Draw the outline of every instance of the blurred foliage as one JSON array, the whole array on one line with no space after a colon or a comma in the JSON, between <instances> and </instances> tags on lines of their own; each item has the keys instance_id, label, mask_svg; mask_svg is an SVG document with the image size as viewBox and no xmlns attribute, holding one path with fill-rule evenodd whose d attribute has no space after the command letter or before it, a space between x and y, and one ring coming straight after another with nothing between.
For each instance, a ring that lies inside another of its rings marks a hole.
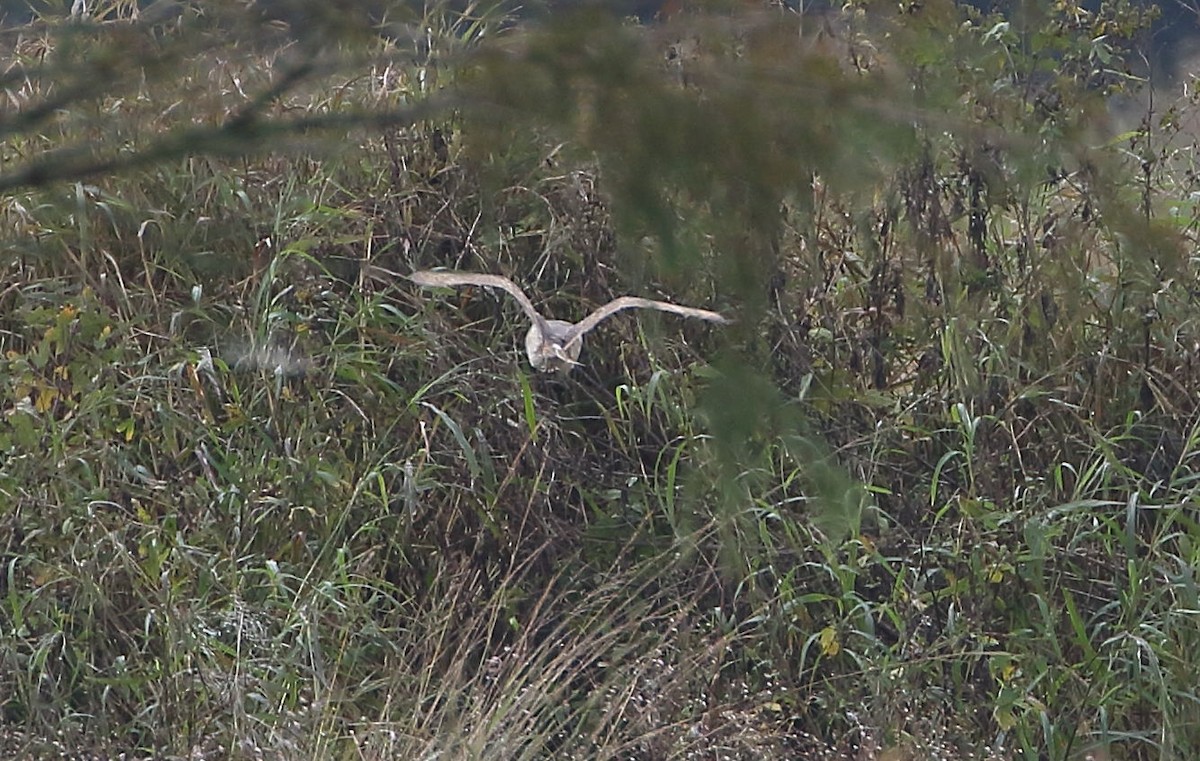
<instances>
[{"instance_id":1,"label":"blurred foliage","mask_svg":"<svg viewBox=\"0 0 1200 761\"><path fill-rule=\"evenodd\" d=\"M646 27L588 4L522 23L501 3L382 4L98 3L77 19L46 12L29 25L1 31L0 209L5 231L0 313L0 749L14 758L84 753L153 757L474 758L1188 758L1200 748L1197 690L1196 355L1194 104L1140 98L1129 46L1150 17L1128 5L1026 4L1010 18L931 0L849 3L838 11L797 13L776 3L705 3ZM472 289L437 298L411 290L397 274L434 265L505 273L527 287L547 313L571 317L626 291L714 306L737 320L721 330L645 314L615 318L598 331L571 377L533 377L515 348L525 328L513 304ZM1129 124L1111 111L1117 95L1139 106Z\"/></svg>"}]
</instances>

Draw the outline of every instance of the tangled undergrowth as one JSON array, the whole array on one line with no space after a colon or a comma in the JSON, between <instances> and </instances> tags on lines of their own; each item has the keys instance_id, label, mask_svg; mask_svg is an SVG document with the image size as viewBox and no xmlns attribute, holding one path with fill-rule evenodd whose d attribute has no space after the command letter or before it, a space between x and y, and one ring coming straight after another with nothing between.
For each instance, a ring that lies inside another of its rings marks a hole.
<instances>
[{"instance_id":1,"label":"tangled undergrowth","mask_svg":"<svg viewBox=\"0 0 1200 761\"><path fill-rule=\"evenodd\" d=\"M1184 101L1119 134L1104 124L1104 98L1136 87L1121 47L1145 19L1066 4L1008 21L929 0L915 5L853 3L837 15L737 7L645 27L587 9L531 23L478 3L406 15L403 3L365 25L337 16L246 17L241 3L206 3L136 20L130 2L100 4L92 21L46 18L4 34L0 208L5 234L0 316L0 751L11 758L682 759L1172 759L1200 754L1197 485L1196 180ZM522 361L520 310L483 289L433 295L410 288L402 273L437 266L503 273L522 283L548 313L572 317L627 291L714 307L737 317L727 329L639 313L606 321L569 377L535 375Z\"/></svg>"}]
</instances>

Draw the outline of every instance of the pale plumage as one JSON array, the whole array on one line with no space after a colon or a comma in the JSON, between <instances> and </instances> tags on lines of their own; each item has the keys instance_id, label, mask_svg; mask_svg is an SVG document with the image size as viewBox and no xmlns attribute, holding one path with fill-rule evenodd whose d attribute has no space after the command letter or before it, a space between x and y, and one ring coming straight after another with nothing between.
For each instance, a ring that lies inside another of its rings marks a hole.
<instances>
[{"instance_id":1,"label":"pale plumage","mask_svg":"<svg viewBox=\"0 0 1200 761\"><path fill-rule=\"evenodd\" d=\"M531 365L537 370L545 372L565 372L578 363L584 335L602 321L616 312L631 308L647 308L724 324L729 321L716 312L631 296L620 297L597 309L577 323L545 318L536 309L521 288L507 278L489 274L451 271L436 271L422 270L408 276L414 283L426 287L452 287L466 285L494 287L505 291L515 298L532 323L525 339L526 352Z\"/></svg>"}]
</instances>

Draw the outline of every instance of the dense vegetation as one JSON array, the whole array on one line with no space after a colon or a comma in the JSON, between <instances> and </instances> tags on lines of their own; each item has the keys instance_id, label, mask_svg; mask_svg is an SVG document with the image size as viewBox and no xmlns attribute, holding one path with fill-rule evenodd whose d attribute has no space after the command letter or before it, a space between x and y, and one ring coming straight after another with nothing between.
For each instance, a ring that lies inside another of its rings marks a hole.
<instances>
[{"instance_id":1,"label":"dense vegetation","mask_svg":"<svg viewBox=\"0 0 1200 761\"><path fill-rule=\"evenodd\" d=\"M386 759L1200 758L1200 531L1197 527L1197 184L1188 104L1150 93L1127 66L1127 43L1148 20L1117 5L1092 14L1067 1L1008 20L928 0L917 3L856 2L825 16L741 3L645 26L584 9L529 26L486 4L386 14L369 23L315 2L285 25L228 2L158 7L137 15L128 1L90 7L91 20L48 16L2 34L0 374L0 753L6 757ZM523 284L547 313L575 318L622 292L717 308L737 319L725 329L647 313L615 317L590 336L581 367L566 378L534 375L518 348L526 326L510 300L483 290L420 293L399 275L433 265L502 273ZM1136 114L1119 127L1106 105L1120 96Z\"/></svg>"}]
</instances>

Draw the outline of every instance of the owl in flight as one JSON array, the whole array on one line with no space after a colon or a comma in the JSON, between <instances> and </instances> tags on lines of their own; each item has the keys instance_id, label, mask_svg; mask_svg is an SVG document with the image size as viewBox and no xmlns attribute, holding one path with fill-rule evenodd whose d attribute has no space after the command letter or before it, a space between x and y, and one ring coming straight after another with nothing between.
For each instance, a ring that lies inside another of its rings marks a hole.
<instances>
[{"instance_id":1,"label":"owl in flight","mask_svg":"<svg viewBox=\"0 0 1200 761\"><path fill-rule=\"evenodd\" d=\"M486 286L502 289L515 298L532 323L525 339L525 347L530 364L538 371L566 373L578 363L584 335L609 316L624 309L635 308L653 309L686 317L693 317L725 325L730 321L716 312L631 296L620 297L598 308L578 323L546 318L540 314L520 287L506 277L480 273L421 270L410 275L409 279L422 287L450 287L468 285Z\"/></svg>"}]
</instances>

